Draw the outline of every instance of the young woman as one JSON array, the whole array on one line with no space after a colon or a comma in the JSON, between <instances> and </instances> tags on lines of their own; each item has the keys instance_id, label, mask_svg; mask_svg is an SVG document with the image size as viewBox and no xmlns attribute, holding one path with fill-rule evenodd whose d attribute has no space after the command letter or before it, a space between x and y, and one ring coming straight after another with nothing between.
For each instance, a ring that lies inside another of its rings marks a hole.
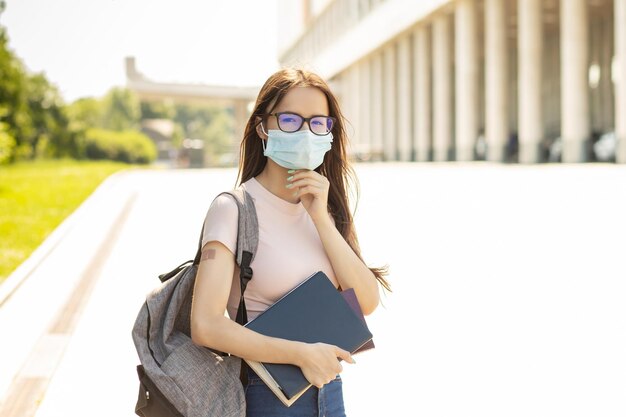
<instances>
[{"instance_id":1,"label":"young woman","mask_svg":"<svg viewBox=\"0 0 626 417\"><path fill-rule=\"evenodd\" d=\"M368 268L362 260L348 202L348 181L355 178L347 159L344 120L336 99L326 83L317 74L297 69L283 69L270 76L260 91L241 144L238 183L251 195L255 203L259 225L259 245L251 267L255 273L246 290L245 300L250 321L314 272L323 271L337 288L354 288L364 314L371 314L379 304L379 284L389 290L385 268ZM241 326L234 321L240 295L239 270L235 262L238 210L235 202L228 196L220 196L213 201L207 215L202 245L202 259L197 273L191 322L194 343L255 361L294 364L301 368L305 376L317 389L311 388L289 408L283 405L252 371L248 369L248 384L246 388L247 416L345 416L340 374L342 367L337 358L353 363L350 353L336 346L321 343L311 344L268 337ZM230 319L223 314L227 309Z\"/></svg>"}]
</instances>

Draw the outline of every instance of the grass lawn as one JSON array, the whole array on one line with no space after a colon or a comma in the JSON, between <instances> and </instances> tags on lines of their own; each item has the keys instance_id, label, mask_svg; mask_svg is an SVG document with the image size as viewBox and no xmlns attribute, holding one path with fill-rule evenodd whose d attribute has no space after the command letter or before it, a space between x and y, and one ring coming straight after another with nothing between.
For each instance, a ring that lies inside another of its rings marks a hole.
<instances>
[{"instance_id":1,"label":"grass lawn","mask_svg":"<svg viewBox=\"0 0 626 417\"><path fill-rule=\"evenodd\" d=\"M66 159L26 162L0 167L0 284L37 248L54 229L88 197L106 177L117 171L137 166L107 161L78 161Z\"/></svg>"}]
</instances>

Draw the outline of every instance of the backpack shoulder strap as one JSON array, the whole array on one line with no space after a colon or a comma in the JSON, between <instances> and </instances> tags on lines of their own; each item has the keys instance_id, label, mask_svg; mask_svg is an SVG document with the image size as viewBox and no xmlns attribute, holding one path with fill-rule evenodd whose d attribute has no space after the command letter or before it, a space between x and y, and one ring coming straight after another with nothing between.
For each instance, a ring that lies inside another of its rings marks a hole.
<instances>
[{"instance_id":1,"label":"backpack shoulder strap","mask_svg":"<svg viewBox=\"0 0 626 417\"><path fill-rule=\"evenodd\" d=\"M240 268L240 301L236 317L236 322L242 325L248 321L244 295L248 282L252 279L253 271L250 265L255 256L258 243L258 220L256 211L252 197L240 187L231 192L226 192L221 194L228 194L234 197L237 203L239 212L238 221L238 231L236 261Z\"/></svg>"},{"instance_id":2,"label":"backpack shoulder strap","mask_svg":"<svg viewBox=\"0 0 626 417\"><path fill-rule=\"evenodd\" d=\"M246 263L249 265L254 258L258 245L258 220L256 210L253 199L248 192L240 187L234 190L222 192L215 197L216 198L223 194L230 195L235 201L238 207L238 229L236 253L236 262L238 266ZM204 231L204 223L200 234L197 252L194 260L194 264L199 264L201 253L201 247ZM248 252L250 257L249 261L244 259L244 252Z\"/></svg>"},{"instance_id":3,"label":"backpack shoulder strap","mask_svg":"<svg viewBox=\"0 0 626 417\"><path fill-rule=\"evenodd\" d=\"M245 304L244 295L248 283L254 274L250 265L255 256L258 245L258 219L254 202L250 194L241 187L237 189L220 193L216 198L223 194L230 195L236 202L238 209L238 227L236 251L236 262L240 269L240 286L241 290L239 307L237 313L236 321L243 326L247 321L247 312ZM204 232L204 223L200 235L197 253L193 264L198 265L200 261L202 240Z\"/></svg>"},{"instance_id":4,"label":"backpack shoulder strap","mask_svg":"<svg viewBox=\"0 0 626 417\"><path fill-rule=\"evenodd\" d=\"M239 266L245 264L249 265L254 258L258 245L258 220L256 210L253 199L247 191L240 187L232 192L225 192L221 194L228 194L234 197L239 209L238 224L238 232L236 261ZM244 259L249 256L250 260ZM247 251L249 255L245 255Z\"/></svg>"}]
</instances>

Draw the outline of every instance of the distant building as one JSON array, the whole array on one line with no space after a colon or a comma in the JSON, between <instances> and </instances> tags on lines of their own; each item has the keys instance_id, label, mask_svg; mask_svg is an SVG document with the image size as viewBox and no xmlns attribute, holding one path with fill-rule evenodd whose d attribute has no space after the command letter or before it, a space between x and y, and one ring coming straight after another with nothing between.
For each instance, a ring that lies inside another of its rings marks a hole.
<instances>
[{"instance_id":1,"label":"distant building","mask_svg":"<svg viewBox=\"0 0 626 417\"><path fill-rule=\"evenodd\" d=\"M175 150L172 142L174 130L174 124L172 120L166 119L148 119L142 121L141 127L141 131L152 139L156 146L157 150L157 160L170 160Z\"/></svg>"},{"instance_id":2,"label":"distant building","mask_svg":"<svg viewBox=\"0 0 626 417\"><path fill-rule=\"evenodd\" d=\"M138 71L134 57L130 56L125 58L126 85L131 90L144 102L168 100L177 103L211 103L231 109L234 121L234 128L229 155L236 154L250 114L250 108L254 103L260 87L252 86L235 86L213 85L194 83L177 83L153 81ZM181 150L181 155L174 155L169 146L162 137L164 125L161 121L150 127L146 127L146 131L157 143L160 159L169 153L171 159L176 158L183 159L183 165L198 167L205 163L205 155L198 155L203 151L201 147L184 145L189 142L184 142ZM229 160L230 164L236 165L237 161ZM173 125L172 130L169 134L170 138L173 131Z\"/></svg>"},{"instance_id":3,"label":"distant building","mask_svg":"<svg viewBox=\"0 0 626 417\"><path fill-rule=\"evenodd\" d=\"M516 161L527 163L550 161L579 162L614 159L626 164L626 0L279 0L279 60L282 65L300 65L320 73L336 91L354 131L351 137L353 154L386 160L415 161L465 161L485 158L492 161Z\"/></svg>"}]
</instances>

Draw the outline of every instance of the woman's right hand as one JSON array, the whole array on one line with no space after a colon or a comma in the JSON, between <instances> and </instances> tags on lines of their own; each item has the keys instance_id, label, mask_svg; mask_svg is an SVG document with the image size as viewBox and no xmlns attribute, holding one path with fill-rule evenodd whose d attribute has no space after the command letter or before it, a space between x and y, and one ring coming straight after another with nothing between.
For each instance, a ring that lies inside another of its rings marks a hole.
<instances>
[{"instance_id":1,"label":"woman's right hand","mask_svg":"<svg viewBox=\"0 0 626 417\"><path fill-rule=\"evenodd\" d=\"M339 358L349 363L355 363L349 352L333 345L322 343L302 343L298 358L298 365L306 378L311 384L319 388L335 379L337 375L344 369L339 361Z\"/></svg>"}]
</instances>

